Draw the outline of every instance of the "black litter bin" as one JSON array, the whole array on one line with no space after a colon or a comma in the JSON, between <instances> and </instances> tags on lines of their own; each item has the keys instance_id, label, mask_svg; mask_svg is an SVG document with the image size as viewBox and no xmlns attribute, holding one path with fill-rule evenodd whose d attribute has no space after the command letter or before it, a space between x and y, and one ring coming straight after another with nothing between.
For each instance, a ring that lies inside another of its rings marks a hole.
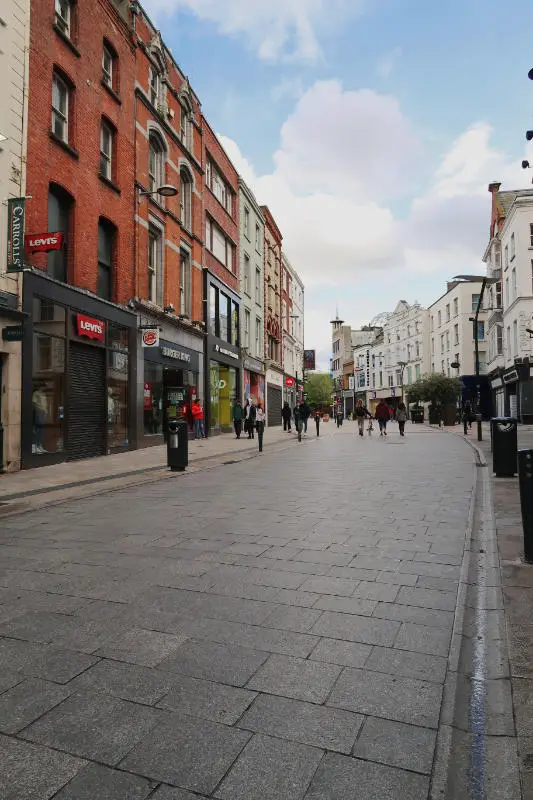
<instances>
[{"instance_id":1,"label":"black litter bin","mask_svg":"<svg viewBox=\"0 0 533 800\"><path fill-rule=\"evenodd\" d=\"M493 471L497 477L511 477L515 475L517 471L518 450L517 443L517 419L508 417L491 418L491 432L493 459Z\"/></svg>"},{"instance_id":2,"label":"black litter bin","mask_svg":"<svg viewBox=\"0 0 533 800\"><path fill-rule=\"evenodd\" d=\"M172 471L184 471L188 465L188 426L186 421L178 420L171 420L168 424L167 455L167 464Z\"/></svg>"}]
</instances>

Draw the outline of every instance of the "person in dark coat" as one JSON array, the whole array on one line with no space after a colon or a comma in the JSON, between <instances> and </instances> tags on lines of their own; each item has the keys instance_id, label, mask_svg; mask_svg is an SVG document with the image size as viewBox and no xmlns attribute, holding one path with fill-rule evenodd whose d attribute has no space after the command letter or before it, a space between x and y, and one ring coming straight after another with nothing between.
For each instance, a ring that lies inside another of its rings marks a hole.
<instances>
[{"instance_id":1,"label":"person in dark coat","mask_svg":"<svg viewBox=\"0 0 533 800\"><path fill-rule=\"evenodd\" d=\"M283 427L284 431L291 432L291 422L292 412L288 402L285 402L282 411Z\"/></svg>"},{"instance_id":2,"label":"person in dark coat","mask_svg":"<svg viewBox=\"0 0 533 800\"><path fill-rule=\"evenodd\" d=\"M390 419L390 410L388 406L384 400L381 400L378 405L375 411L375 417L378 422L380 431L380 436L387 435L386 426L387 428L387 423Z\"/></svg>"},{"instance_id":3,"label":"person in dark coat","mask_svg":"<svg viewBox=\"0 0 533 800\"><path fill-rule=\"evenodd\" d=\"M307 426L309 417L311 413L311 409L305 400L300 404L300 418L302 422L303 426L304 432L307 433Z\"/></svg>"},{"instance_id":4,"label":"person in dark coat","mask_svg":"<svg viewBox=\"0 0 533 800\"><path fill-rule=\"evenodd\" d=\"M233 409L233 419L236 438L240 440L242 429L243 413L243 409L240 401L236 399Z\"/></svg>"},{"instance_id":5,"label":"person in dark coat","mask_svg":"<svg viewBox=\"0 0 533 800\"><path fill-rule=\"evenodd\" d=\"M248 438L251 439L255 438L255 429L256 411L256 407L248 400L244 408L245 416L245 429L248 433Z\"/></svg>"}]
</instances>

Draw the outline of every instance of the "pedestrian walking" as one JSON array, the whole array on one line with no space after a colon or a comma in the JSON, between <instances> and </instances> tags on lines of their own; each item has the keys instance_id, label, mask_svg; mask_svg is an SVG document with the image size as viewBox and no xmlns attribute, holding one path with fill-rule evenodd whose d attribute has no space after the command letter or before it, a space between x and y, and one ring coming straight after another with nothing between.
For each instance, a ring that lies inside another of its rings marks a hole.
<instances>
[{"instance_id":1,"label":"pedestrian walking","mask_svg":"<svg viewBox=\"0 0 533 800\"><path fill-rule=\"evenodd\" d=\"M294 414L295 428L298 435L298 441L301 442L302 436L302 432L303 422L302 418L301 405L297 405L294 410Z\"/></svg>"},{"instance_id":2,"label":"pedestrian walking","mask_svg":"<svg viewBox=\"0 0 533 800\"><path fill-rule=\"evenodd\" d=\"M261 404L258 404L256 412L255 420L255 424L257 431L259 451L260 453L263 452L263 438L265 426L265 413L263 409Z\"/></svg>"},{"instance_id":3,"label":"pedestrian walking","mask_svg":"<svg viewBox=\"0 0 533 800\"><path fill-rule=\"evenodd\" d=\"M405 404L402 400L398 405L396 412L396 421L398 422L400 435L403 437L405 436L405 426L407 419L407 409Z\"/></svg>"},{"instance_id":4,"label":"pedestrian walking","mask_svg":"<svg viewBox=\"0 0 533 800\"><path fill-rule=\"evenodd\" d=\"M291 422L292 412L288 402L286 401L282 409L283 428L285 432L286 431L291 432Z\"/></svg>"},{"instance_id":5,"label":"pedestrian walking","mask_svg":"<svg viewBox=\"0 0 533 800\"><path fill-rule=\"evenodd\" d=\"M233 409L233 418L235 434L237 439L240 439L241 434L242 430L243 412L241 402L237 399L235 402Z\"/></svg>"},{"instance_id":6,"label":"pedestrian walking","mask_svg":"<svg viewBox=\"0 0 533 800\"><path fill-rule=\"evenodd\" d=\"M245 406L244 413L245 411L245 430L248 434L248 438L251 439L255 438L255 432L256 408L249 399Z\"/></svg>"},{"instance_id":7,"label":"pedestrian walking","mask_svg":"<svg viewBox=\"0 0 533 800\"><path fill-rule=\"evenodd\" d=\"M300 414L303 426L304 431L307 435L307 426L309 417L312 411L305 400L301 403L300 410Z\"/></svg>"},{"instance_id":8,"label":"pedestrian walking","mask_svg":"<svg viewBox=\"0 0 533 800\"><path fill-rule=\"evenodd\" d=\"M388 406L384 400L380 400L376 409L375 413L375 417L378 422L379 427L380 431L380 436L387 435L387 423L390 419L390 411Z\"/></svg>"},{"instance_id":9,"label":"pedestrian walking","mask_svg":"<svg viewBox=\"0 0 533 800\"><path fill-rule=\"evenodd\" d=\"M205 440L206 436L204 426L204 409L202 404L198 399L192 403L191 411L193 420L194 436L195 441L201 437Z\"/></svg>"},{"instance_id":10,"label":"pedestrian walking","mask_svg":"<svg viewBox=\"0 0 533 800\"><path fill-rule=\"evenodd\" d=\"M462 412L462 419L463 423L464 433L466 436L468 433L468 429L471 429L473 420L475 416L472 409L471 402L467 401L464 406Z\"/></svg>"},{"instance_id":11,"label":"pedestrian walking","mask_svg":"<svg viewBox=\"0 0 533 800\"><path fill-rule=\"evenodd\" d=\"M368 418L372 419L372 415L368 410L363 404L363 402L360 398L356 403L355 414L357 421L359 434L360 438L364 436L364 429L365 419ZM369 435L371 429L369 427Z\"/></svg>"},{"instance_id":12,"label":"pedestrian walking","mask_svg":"<svg viewBox=\"0 0 533 800\"><path fill-rule=\"evenodd\" d=\"M316 427L316 433L317 437L319 437L320 423L321 419L321 415L320 410L317 409L314 414L315 421Z\"/></svg>"}]
</instances>

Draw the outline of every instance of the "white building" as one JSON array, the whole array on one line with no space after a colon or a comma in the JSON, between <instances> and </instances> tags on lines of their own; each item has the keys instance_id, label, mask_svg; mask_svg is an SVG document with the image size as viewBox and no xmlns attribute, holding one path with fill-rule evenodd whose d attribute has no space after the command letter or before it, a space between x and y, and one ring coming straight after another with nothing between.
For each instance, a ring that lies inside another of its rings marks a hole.
<instances>
[{"instance_id":1,"label":"white building","mask_svg":"<svg viewBox=\"0 0 533 800\"><path fill-rule=\"evenodd\" d=\"M265 403L264 323L264 266L263 262L264 220L261 210L252 192L243 180L239 178L240 262L241 326L241 345L244 350L244 362L242 395L243 401L250 398L256 403Z\"/></svg>"},{"instance_id":2,"label":"white building","mask_svg":"<svg viewBox=\"0 0 533 800\"><path fill-rule=\"evenodd\" d=\"M304 338L304 286L302 280L283 252L282 257L284 285L282 295L283 345L284 385L283 401L288 403L293 409L303 390L303 360Z\"/></svg>"},{"instance_id":3,"label":"white building","mask_svg":"<svg viewBox=\"0 0 533 800\"><path fill-rule=\"evenodd\" d=\"M29 36L29 2L25 0L4 0L0 9L0 135L0 326L2 332L0 339L0 471L18 469L20 465L21 385L21 343L4 341L6 327L22 324L23 318L19 311L19 298L21 294L21 273L7 273L7 247L8 211L5 198L22 198L25 194L25 167Z\"/></svg>"},{"instance_id":4,"label":"white building","mask_svg":"<svg viewBox=\"0 0 533 800\"><path fill-rule=\"evenodd\" d=\"M490 240L484 255L488 277L492 280L487 292L488 306L491 310L488 324L489 330L488 367L493 395L492 400L492 410L494 414L515 416L523 422L533 422L533 332L533 282L533 190L509 191L500 191L501 184L495 183L489 186L492 197Z\"/></svg>"},{"instance_id":5,"label":"white building","mask_svg":"<svg viewBox=\"0 0 533 800\"><path fill-rule=\"evenodd\" d=\"M416 302L412 305L401 299L393 312L381 315L372 322L382 327L382 335L377 338L370 350L365 382L368 408L373 411L380 399L384 399L394 408L402 397L408 396L408 386L429 371L428 342L429 318L428 311Z\"/></svg>"},{"instance_id":6,"label":"white building","mask_svg":"<svg viewBox=\"0 0 533 800\"><path fill-rule=\"evenodd\" d=\"M474 329L473 318L478 305L483 280L483 276L469 276L468 280L460 280L452 281L447 284L447 292L430 306L430 346L431 372L442 373L450 377L460 377L464 385L463 398L475 405L477 394ZM481 409L485 416L490 415L487 374L488 348L488 313L483 309L479 315L477 332L479 355L479 363L481 398Z\"/></svg>"}]
</instances>

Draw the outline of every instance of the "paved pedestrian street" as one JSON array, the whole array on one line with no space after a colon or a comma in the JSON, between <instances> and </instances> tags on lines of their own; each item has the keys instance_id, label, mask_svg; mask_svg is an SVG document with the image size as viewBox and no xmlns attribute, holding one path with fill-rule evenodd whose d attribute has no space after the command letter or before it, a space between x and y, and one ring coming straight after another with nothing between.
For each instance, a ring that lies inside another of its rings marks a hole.
<instances>
[{"instance_id":1,"label":"paved pedestrian street","mask_svg":"<svg viewBox=\"0 0 533 800\"><path fill-rule=\"evenodd\" d=\"M0 799L5 800L197 800L422 800L445 796L441 786L448 768L444 732L453 715L451 645L458 614L456 606L476 469L472 450L458 437L410 424L404 440L393 425L388 437L358 438L351 423L337 431L325 424L319 441L310 433L303 443L247 461L62 504L0 520Z\"/></svg>"}]
</instances>

